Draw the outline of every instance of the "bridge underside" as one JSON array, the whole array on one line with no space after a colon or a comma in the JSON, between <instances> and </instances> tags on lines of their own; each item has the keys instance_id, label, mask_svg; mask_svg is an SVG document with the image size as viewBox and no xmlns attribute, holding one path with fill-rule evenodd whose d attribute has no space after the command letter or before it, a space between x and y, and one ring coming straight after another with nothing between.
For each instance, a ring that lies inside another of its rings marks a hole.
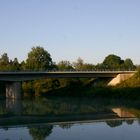
<instances>
[{"instance_id":1,"label":"bridge underside","mask_svg":"<svg viewBox=\"0 0 140 140\"><path fill-rule=\"evenodd\" d=\"M109 78L113 78L117 76L119 74L133 74L136 72L134 71L110 71L112 72L108 71L98 71L100 72L92 71L85 71L87 72L79 71L73 71L69 72L0 72L0 81L23 81L32 80L51 78L106 78L104 77Z\"/></svg>"}]
</instances>

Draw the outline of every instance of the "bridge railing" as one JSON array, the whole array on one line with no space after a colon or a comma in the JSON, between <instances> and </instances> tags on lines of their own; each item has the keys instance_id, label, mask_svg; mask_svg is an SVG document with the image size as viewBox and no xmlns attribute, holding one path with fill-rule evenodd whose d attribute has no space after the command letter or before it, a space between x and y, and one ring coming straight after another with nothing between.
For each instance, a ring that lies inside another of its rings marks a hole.
<instances>
[{"instance_id":1,"label":"bridge railing","mask_svg":"<svg viewBox=\"0 0 140 140\"><path fill-rule=\"evenodd\" d=\"M12 71L14 70L10 71L12 70L4 71L0 71L1 72L115 72L119 71L117 72L122 71L122 72L125 71L135 71L137 70L133 68L125 69L121 68L123 69L119 68L121 69L98 69L94 68L96 69L84 70L77 70L73 69L67 70L51 69L50 71L50 69L42 70L18 70Z\"/></svg>"}]
</instances>

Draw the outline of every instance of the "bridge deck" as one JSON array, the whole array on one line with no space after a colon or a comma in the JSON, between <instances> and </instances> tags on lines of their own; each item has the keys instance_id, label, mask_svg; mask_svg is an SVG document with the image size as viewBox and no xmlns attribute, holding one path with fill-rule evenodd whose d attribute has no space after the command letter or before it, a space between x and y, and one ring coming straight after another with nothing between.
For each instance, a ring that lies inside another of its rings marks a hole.
<instances>
[{"instance_id":1,"label":"bridge deck","mask_svg":"<svg viewBox=\"0 0 140 140\"><path fill-rule=\"evenodd\" d=\"M0 81L20 81L33 80L49 78L111 78L115 77L119 74L131 74L137 72L135 71L60 71L50 72L44 71L46 72L0 72Z\"/></svg>"}]
</instances>

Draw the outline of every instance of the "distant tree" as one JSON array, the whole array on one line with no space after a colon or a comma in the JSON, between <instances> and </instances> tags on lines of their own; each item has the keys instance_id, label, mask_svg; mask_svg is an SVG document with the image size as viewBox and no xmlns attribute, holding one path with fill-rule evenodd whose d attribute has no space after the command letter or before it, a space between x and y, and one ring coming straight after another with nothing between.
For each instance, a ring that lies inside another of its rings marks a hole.
<instances>
[{"instance_id":1,"label":"distant tree","mask_svg":"<svg viewBox=\"0 0 140 140\"><path fill-rule=\"evenodd\" d=\"M99 63L95 66L95 70L99 71L104 69L104 68L103 64L99 64ZM107 68L107 67L106 66L106 68Z\"/></svg>"},{"instance_id":2,"label":"distant tree","mask_svg":"<svg viewBox=\"0 0 140 140\"><path fill-rule=\"evenodd\" d=\"M20 68L22 71L26 70L26 65L25 61L22 61L20 64Z\"/></svg>"},{"instance_id":3,"label":"distant tree","mask_svg":"<svg viewBox=\"0 0 140 140\"><path fill-rule=\"evenodd\" d=\"M5 53L2 55L1 56L0 60L1 64L6 65L10 64L9 63L9 58L7 53Z\"/></svg>"},{"instance_id":4,"label":"distant tree","mask_svg":"<svg viewBox=\"0 0 140 140\"><path fill-rule=\"evenodd\" d=\"M75 70L88 71L95 70L95 65L87 63L84 63L84 60L79 57L76 62L73 62L73 66Z\"/></svg>"},{"instance_id":5,"label":"distant tree","mask_svg":"<svg viewBox=\"0 0 140 140\"><path fill-rule=\"evenodd\" d=\"M107 56L104 60L102 64L102 67L105 69L115 69L113 70L118 69L119 69L122 63L123 65L124 61L122 60L121 59L119 56L112 54L111 54Z\"/></svg>"},{"instance_id":6,"label":"distant tree","mask_svg":"<svg viewBox=\"0 0 140 140\"><path fill-rule=\"evenodd\" d=\"M45 50L44 49L43 47L37 46L38 47L33 47L31 51L28 53L28 57L26 61L26 69L29 70L45 70L52 69L53 64L52 59L50 54Z\"/></svg>"},{"instance_id":7,"label":"distant tree","mask_svg":"<svg viewBox=\"0 0 140 140\"><path fill-rule=\"evenodd\" d=\"M93 64L85 63L84 63L82 67L82 70L87 71L91 71L95 70L95 66Z\"/></svg>"},{"instance_id":8,"label":"distant tree","mask_svg":"<svg viewBox=\"0 0 140 140\"><path fill-rule=\"evenodd\" d=\"M68 61L61 61L57 64L58 70L63 70L61 71L65 70L63 71L69 70L73 70L75 68L73 68L71 63Z\"/></svg>"},{"instance_id":9,"label":"distant tree","mask_svg":"<svg viewBox=\"0 0 140 140\"><path fill-rule=\"evenodd\" d=\"M5 53L1 55L0 60L0 70L3 71L8 71L9 69L9 58L7 53Z\"/></svg>"},{"instance_id":10,"label":"distant tree","mask_svg":"<svg viewBox=\"0 0 140 140\"><path fill-rule=\"evenodd\" d=\"M21 69L20 66L20 65L17 58L14 58L13 62L11 59L10 62L10 68L8 68L12 71L19 71Z\"/></svg>"},{"instance_id":11,"label":"distant tree","mask_svg":"<svg viewBox=\"0 0 140 140\"><path fill-rule=\"evenodd\" d=\"M135 67L131 59L129 58L127 58L124 62L124 66L126 70L130 70L135 69Z\"/></svg>"},{"instance_id":12,"label":"distant tree","mask_svg":"<svg viewBox=\"0 0 140 140\"><path fill-rule=\"evenodd\" d=\"M5 54L1 55L0 60L0 70L3 71L17 71L18 69L18 72L21 68L20 67L20 63L19 63L17 58L14 58L14 60L9 60L8 54L7 53L3 53Z\"/></svg>"},{"instance_id":13,"label":"distant tree","mask_svg":"<svg viewBox=\"0 0 140 140\"><path fill-rule=\"evenodd\" d=\"M83 59L82 59L79 57L76 62L73 63L74 69L77 70L82 70L84 63Z\"/></svg>"}]
</instances>

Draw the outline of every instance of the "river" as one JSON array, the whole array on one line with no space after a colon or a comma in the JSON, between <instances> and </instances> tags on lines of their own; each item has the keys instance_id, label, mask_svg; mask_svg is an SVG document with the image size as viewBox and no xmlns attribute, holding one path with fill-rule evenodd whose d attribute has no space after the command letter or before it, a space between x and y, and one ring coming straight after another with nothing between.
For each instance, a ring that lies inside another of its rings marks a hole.
<instances>
[{"instance_id":1,"label":"river","mask_svg":"<svg viewBox=\"0 0 140 140\"><path fill-rule=\"evenodd\" d=\"M104 139L105 140L138 140L140 137L140 105L139 101L123 100L103 99L98 99L71 97L51 97L47 98L43 98L23 100L10 100L0 101L0 140L75 140L79 139L80 140L92 140L90 139L100 140Z\"/></svg>"}]
</instances>

